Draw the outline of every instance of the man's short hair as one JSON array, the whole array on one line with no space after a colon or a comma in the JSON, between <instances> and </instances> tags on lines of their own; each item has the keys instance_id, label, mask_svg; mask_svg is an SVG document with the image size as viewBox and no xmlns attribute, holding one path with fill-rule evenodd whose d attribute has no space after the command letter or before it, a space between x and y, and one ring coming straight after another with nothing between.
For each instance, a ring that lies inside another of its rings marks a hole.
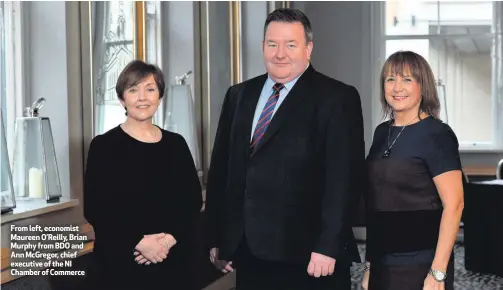
<instances>
[{"instance_id":1,"label":"man's short hair","mask_svg":"<svg viewBox=\"0 0 503 290\"><path fill-rule=\"evenodd\" d=\"M313 33L310 22L306 15L298 9L288 8L279 8L270 13L267 18L265 22L264 29L264 38L269 24L272 22L280 22L293 23L300 22L304 29L306 44L313 41Z\"/></svg>"}]
</instances>

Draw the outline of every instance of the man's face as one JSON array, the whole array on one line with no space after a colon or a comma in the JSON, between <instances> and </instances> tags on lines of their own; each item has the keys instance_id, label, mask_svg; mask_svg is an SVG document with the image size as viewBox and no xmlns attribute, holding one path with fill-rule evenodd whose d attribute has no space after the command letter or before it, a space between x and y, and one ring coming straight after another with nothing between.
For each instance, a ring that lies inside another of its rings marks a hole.
<instances>
[{"instance_id":1,"label":"man's face","mask_svg":"<svg viewBox=\"0 0 503 290\"><path fill-rule=\"evenodd\" d=\"M287 83L299 76L306 68L309 62L313 46L312 42L306 43L305 32L302 24L299 22L290 23L286 22L276 22L272 21L267 27L263 43L263 51L265 67L272 80L278 83Z\"/></svg>"}]
</instances>

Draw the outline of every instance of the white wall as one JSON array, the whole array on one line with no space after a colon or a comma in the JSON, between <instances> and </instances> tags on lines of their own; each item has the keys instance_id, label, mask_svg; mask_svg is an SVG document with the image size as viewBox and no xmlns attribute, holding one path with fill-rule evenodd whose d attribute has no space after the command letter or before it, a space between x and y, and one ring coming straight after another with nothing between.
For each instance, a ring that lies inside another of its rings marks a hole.
<instances>
[{"instance_id":1,"label":"white wall","mask_svg":"<svg viewBox=\"0 0 503 290\"><path fill-rule=\"evenodd\" d=\"M47 100L39 115L49 117L51 122L61 185L62 194L66 197L70 197L69 154L69 144L68 115L68 104L66 24L65 2L28 2L29 40L29 63L28 92L27 98L30 104L42 96Z\"/></svg>"}]
</instances>

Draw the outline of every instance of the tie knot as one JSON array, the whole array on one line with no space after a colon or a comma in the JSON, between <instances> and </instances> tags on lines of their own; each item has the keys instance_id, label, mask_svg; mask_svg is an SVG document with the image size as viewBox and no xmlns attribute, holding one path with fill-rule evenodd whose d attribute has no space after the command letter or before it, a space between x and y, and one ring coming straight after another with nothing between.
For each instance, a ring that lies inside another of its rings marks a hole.
<instances>
[{"instance_id":1,"label":"tie knot","mask_svg":"<svg viewBox=\"0 0 503 290\"><path fill-rule=\"evenodd\" d=\"M275 92L279 93L284 87L284 85L280 83L276 83L273 87L273 88L275 91Z\"/></svg>"}]
</instances>

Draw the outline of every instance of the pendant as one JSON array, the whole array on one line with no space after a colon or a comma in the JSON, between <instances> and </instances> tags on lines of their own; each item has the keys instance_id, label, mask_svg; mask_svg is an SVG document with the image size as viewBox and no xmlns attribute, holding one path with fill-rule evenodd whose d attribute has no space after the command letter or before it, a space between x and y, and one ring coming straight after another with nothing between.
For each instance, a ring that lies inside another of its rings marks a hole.
<instances>
[{"instance_id":1,"label":"pendant","mask_svg":"<svg viewBox=\"0 0 503 290\"><path fill-rule=\"evenodd\" d=\"M389 149L385 151L382 155L383 158L385 158L389 157L390 153L390 149Z\"/></svg>"}]
</instances>

